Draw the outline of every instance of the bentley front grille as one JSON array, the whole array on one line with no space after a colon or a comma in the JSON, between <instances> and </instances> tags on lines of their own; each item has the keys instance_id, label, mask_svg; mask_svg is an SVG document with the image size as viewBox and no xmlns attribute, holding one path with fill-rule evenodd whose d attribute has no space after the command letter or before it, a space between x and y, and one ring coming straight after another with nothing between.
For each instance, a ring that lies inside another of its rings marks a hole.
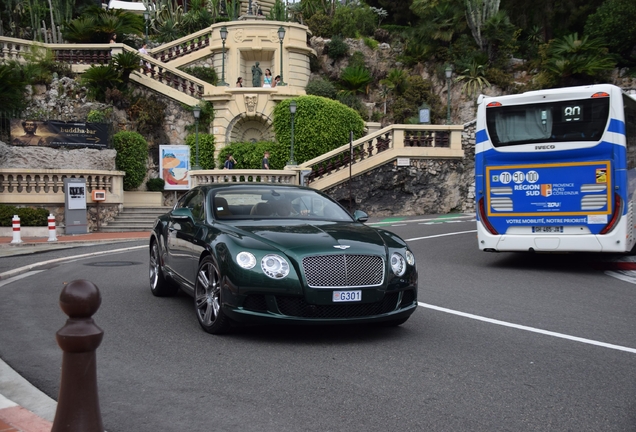
<instances>
[{"instance_id":1,"label":"bentley front grille","mask_svg":"<svg viewBox=\"0 0 636 432\"><path fill-rule=\"evenodd\" d=\"M383 283L385 266L383 258L379 256L369 255L354 255L343 254L339 255L325 255L305 257L302 261L303 270L309 287L316 288L337 288L360 287L369 287L378 286Z\"/></svg>"}]
</instances>

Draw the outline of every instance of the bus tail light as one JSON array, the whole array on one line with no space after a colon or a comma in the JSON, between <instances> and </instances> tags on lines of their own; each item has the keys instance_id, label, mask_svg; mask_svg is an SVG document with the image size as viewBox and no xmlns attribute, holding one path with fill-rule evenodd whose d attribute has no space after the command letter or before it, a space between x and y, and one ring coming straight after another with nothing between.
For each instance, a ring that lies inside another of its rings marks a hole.
<instances>
[{"instance_id":1,"label":"bus tail light","mask_svg":"<svg viewBox=\"0 0 636 432\"><path fill-rule=\"evenodd\" d=\"M615 227L620 219L622 215L622 201L619 195L615 194L614 208L612 217L609 222L598 234L606 234L612 231Z\"/></svg>"},{"instance_id":2,"label":"bus tail light","mask_svg":"<svg viewBox=\"0 0 636 432\"><path fill-rule=\"evenodd\" d=\"M483 196L479 201L479 211L480 219L483 224L488 231L492 234L494 235L498 235L497 231L492 225L489 221L486 215L485 206L485 199Z\"/></svg>"},{"instance_id":3,"label":"bus tail light","mask_svg":"<svg viewBox=\"0 0 636 432\"><path fill-rule=\"evenodd\" d=\"M489 102L491 103L487 104L487 107L499 107L503 105L499 102L495 102L497 101L493 102Z\"/></svg>"},{"instance_id":4,"label":"bus tail light","mask_svg":"<svg viewBox=\"0 0 636 432\"><path fill-rule=\"evenodd\" d=\"M606 92L597 92L591 96L592 98L609 97L609 94Z\"/></svg>"}]
</instances>

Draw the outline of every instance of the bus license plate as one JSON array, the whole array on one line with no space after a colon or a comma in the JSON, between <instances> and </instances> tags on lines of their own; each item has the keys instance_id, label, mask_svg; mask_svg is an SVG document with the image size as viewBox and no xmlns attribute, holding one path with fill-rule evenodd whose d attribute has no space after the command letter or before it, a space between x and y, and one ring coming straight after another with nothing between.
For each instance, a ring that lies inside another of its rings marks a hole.
<instances>
[{"instance_id":1,"label":"bus license plate","mask_svg":"<svg viewBox=\"0 0 636 432\"><path fill-rule=\"evenodd\" d=\"M333 291L333 302L354 302L361 301L361 290L356 290L352 291Z\"/></svg>"},{"instance_id":2,"label":"bus license plate","mask_svg":"<svg viewBox=\"0 0 636 432\"><path fill-rule=\"evenodd\" d=\"M532 232L535 233L563 233L563 226L536 226L532 227Z\"/></svg>"}]
</instances>

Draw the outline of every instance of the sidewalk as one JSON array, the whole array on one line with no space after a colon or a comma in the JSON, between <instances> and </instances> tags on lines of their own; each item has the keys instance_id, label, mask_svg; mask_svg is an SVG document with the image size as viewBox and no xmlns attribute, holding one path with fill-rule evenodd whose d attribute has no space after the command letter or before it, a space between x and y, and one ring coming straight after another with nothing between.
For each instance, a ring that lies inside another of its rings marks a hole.
<instances>
[{"instance_id":1,"label":"sidewalk","mask_svg":"<svg viewBox=\"0 0 636 432\"><path fill-rule=\"evenodd\" d=\"M55 411L56 402L43 394L20 376L0 359L0 385L3 390L0 394L0 432L51 432ZM57 237L57 241L48 242L48 237L37 237L21 238L21 243L11 243L14 237L0 237L0 257L21 255L66 248L93 243L104 243L124 241L143 240L148 239L151 231L140 231L138 232L92 233L73 235L62 235ZM8 398L14 399L29 407L28 409Z\"/></svg>"}]
</instances>

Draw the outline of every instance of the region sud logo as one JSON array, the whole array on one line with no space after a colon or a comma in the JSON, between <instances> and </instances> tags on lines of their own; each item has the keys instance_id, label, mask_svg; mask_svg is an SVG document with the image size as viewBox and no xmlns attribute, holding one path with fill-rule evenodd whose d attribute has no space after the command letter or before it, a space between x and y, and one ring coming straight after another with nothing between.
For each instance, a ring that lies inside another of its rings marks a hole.
<instances>
[{"instance_id":1,"label":"region sud logo","mask_svg":"<svg viewBox=\"0 0 636 432\"><path fill-rule=\"evenodd\" d=\"M545 197L553 196L552 195L552 184L542 184L541 187L541 195Z\"/></svg>"}]
</instances>

